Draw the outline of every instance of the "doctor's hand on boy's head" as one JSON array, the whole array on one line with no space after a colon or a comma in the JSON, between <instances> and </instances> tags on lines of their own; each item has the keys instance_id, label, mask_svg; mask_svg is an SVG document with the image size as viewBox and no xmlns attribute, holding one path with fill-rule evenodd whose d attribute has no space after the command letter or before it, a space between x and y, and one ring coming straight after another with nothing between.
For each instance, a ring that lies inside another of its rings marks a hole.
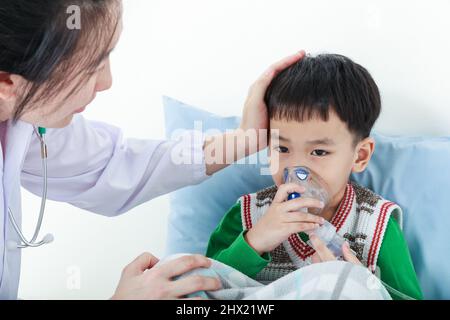
<instances>
[{"instance_id":1,"label":"doctor's hand on boy's head","mask_svg":"<svg viewBox=\"0 0 450 320\"><path fill-rule=\"evenodd\" d=\"M322 217L300 211L306 208L323 208L324 204L317 199L305 198L298 198L287 202L288 194L295 192L301 193L305 192L305 187L291 183L280 185L276 194L268 210L261 218L245 235L245 239L250 246L260 255L273 250L284 241L288 239L291 235L296 233L315 229L325 222Z\"/></svg>"},{"instance_id":2,"label":"doctor's hand on boy's head","mask_svg":"<svg viewBox=\"0 0 450 320\"><path fill-rule=\"evenodd\" d=\"M138 257L123 270L119 284L112 299L117 300L151 300L178 299L199 291L214 291L221 288L221 284L219 280L212 277L194 276L190 276L177 280L172 280L173 278L198 268L207 268L211 266L211 261L205 257L200 255L191 255L178 258L161 265L155 266L160 260L149 253L144 253Z\"/></svg>"},{"instance_id":3,"label":"doctor's hand on boy's head","mask_svg":"<svg viewBox=\"0 0 450 320\"><path fill-rule=\"evenodd\" d=\"M205 153L206 173L209 176L230 164L261 150L267 147L267 131L269 128L269 120L267 107L264 99L268 87L276 75L293 64L302 59L305 55L305 51L302 50L275 63L268 68L257 80L250 88L248 94L243 110L242 120L238 129L206 139L204 146ZM227 141L231 141L232 150L227 150L226 146L230 145ZM234 146L237 142L237 147Z\"/></svg>"},{"instance_id":4,"label":"doctor's hand on boy's head","mask_svg":"<svg viewBox=\"0 0 450 320\"><path fill-rule=\"evenodd\" d=\"M316 252L314 254L311 259L313 263L317 263L337 260L333 253L329 250L325 244L320 238L313 234L310 234L310 240ZM353 263L357 265L362 265L358 258L354 255L350 248L349 243L345 242L342 247L343 257L345 261Z\"/></svg>"},{"instance_id":5,"label":"doctor's hand on boy's head","mask_svg":"<svg viewBox=\"0 0 450 320\"><path fill-rule=\"evenodd\" d=\"M244 107L242 120L239 128L245 131L252 129L256 130L257 136L260 129L268 129L269 123L267 107L264 101L265 94L268 87L274 78L282 71L303 58L306 54L304 50L302 50L277 62L270 66L256 81L250 88ZM267 143L267 139L261 139L262 144L258 144L258 150L265 148Z\"/></svg>"}]
</instances>

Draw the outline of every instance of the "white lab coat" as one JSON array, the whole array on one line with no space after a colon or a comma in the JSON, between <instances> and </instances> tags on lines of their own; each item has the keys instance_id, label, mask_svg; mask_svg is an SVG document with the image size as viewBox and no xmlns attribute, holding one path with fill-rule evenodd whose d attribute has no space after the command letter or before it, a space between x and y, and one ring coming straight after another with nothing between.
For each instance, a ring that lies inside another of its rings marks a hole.
<instances>
[{"instance_id":1,"label":"white lab coat","mask_svg":"<svg viewBox=\"0 0 450 320\"><path fill-rule=\"evenodd\" d=\"M103 123L86 120L78 114L69 127L61 129L48 130L46 137L48 148L48 199L66 202L83 209L107 216L114 216L125 212L138 205L158 196L168 193L184 186L199 183L207 178L202 148L203 142L201 135L190 133L190 139L183 138L171 141L124 139L120 129ZM42 190L42 167L40 153L40 143L31 125L20 121L13 125L10 120L7 125L6 157L3 163L3 153L0 147L0 171L3 183L0 187L0 249L0 299L16 299L17 295L20 271L21 250L8 250L6 244L8 240L20 241L9 220L7 208L10 207L19 225L21 225L21 200L20 189L21 185L40 197ZM178 164L172 160L174 155L183 155L191 158L196 163Z\"/></svg>"}]
</instances>

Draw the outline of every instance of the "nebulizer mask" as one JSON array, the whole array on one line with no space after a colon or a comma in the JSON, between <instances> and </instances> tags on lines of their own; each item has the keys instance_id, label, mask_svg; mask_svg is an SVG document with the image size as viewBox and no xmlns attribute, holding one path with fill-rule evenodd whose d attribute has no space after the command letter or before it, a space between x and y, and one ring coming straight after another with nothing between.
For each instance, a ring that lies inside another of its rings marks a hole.
<instances>
[{"instance_id":1,"label":"nebulizer mask","mask_svg":"<svg viewBox=\"0 0 450 320\"><path fill-rule=\"evenodd\" d=\"M329 201L329 195L325 187L325 184L322 179L308 168L303 166L297 166L293 167L284 168L284 179L285 183L294 183L304 187L306 192L300 194L296 192L289 194L288 199L289 200L295 199L301 197L316 199L324 203L324 207L326 207ZM342 246L345 242L345 239L338 234L334 225L325 220L323 224L312 232L322 240L330 250L337 258L341 258L343 254L342 251ZM322 210L317 208L303 208L302 211L317 215L321 214Z\"/></svg>"}]
</instances>

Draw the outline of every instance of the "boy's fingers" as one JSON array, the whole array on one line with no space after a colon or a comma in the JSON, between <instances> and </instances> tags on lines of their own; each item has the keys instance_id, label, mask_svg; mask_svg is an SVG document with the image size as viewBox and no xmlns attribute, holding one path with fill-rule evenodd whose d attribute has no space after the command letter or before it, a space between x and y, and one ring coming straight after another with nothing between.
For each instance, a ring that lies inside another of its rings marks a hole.
<instances>
[{"instance_id":1,"label":"boy's fingers","mask_svg":"<svg viewBox=\"0 0 450 320\"><path fill-rule=\"evenodd\" d=\"M273 202L277 203L281 203L287 200L289 194L296 192L301 194L302 193L306 191L305 187L298 185L294 183L287 183L289 184L284 184L280 185L276 194L274 198Z\"/></svg>"},{"instance_id":2,"label":"boy's fingers","mask_svg":"<svg viewBox=\"0 0 450 320\"><path fill-rule=\"evenodd\" d=\"M346 241L343 245L343 254L344 260L355 264L358 265L362 265L362 264L359 260L352 252L350 249L349 245Z\"/></svg>"},{"instance_id":3,"label":"boy's fingers","mask_svg":"<svg viewBox=\"0 0 450 320\"><path fill-rule=\"evenodd\" d=\"M301 209L308 208L317 208L321 209L325 206L324 205L320 200L311 198L299 198L288 201L284 204L283 205L285 210L289 212L300 211Z\"/></svg>"},{"instance_id":4,"label":"boy's fingers","mask_svg":"<svg viewBox=\"0 0 450 320\"><path fill-rule=\"evenodd\" d=\"M319 257L322 262L331 261L336 260L336 258L330 250L326 247L324 242L314 234L311 234L310 239L310 243L311 241L312 245Z\"/></svg>"},{"instance_id":5,"label":"boy's fingers","mask_svg":"<svg viewBox=\"0 0 450 320\"><path fill-rule=\"evenodd\" d=\"M323 262L320 259L319 255L316 253L318 252L314 253L311 257L311 258L313 264Z\"/></svg>"},{"instance_id":6,"label":"boy's fingers","mask_svg":"<svg viewBox=\"0 0 450 320\"><path fill-rule=\"evenodd\" d=\"M301 232L305 232L305 231L317 229L319 226L319 224L311 223L289 223L289 233L292 234L298 233Z\"/></svg>"},{"instance_id":7,"label":"boy's fingers","mask_svg":"<svg viewBox=\"0 0 450 320\"><path fill-rule=\"evenodd\" d=\"M322 217L315 215L307 213L299 212L288 212L287 214L283 215L284 221L289 223L294 222L308 222L318 224L323 224L325 220Z\"/></svg>"}]
</instances>

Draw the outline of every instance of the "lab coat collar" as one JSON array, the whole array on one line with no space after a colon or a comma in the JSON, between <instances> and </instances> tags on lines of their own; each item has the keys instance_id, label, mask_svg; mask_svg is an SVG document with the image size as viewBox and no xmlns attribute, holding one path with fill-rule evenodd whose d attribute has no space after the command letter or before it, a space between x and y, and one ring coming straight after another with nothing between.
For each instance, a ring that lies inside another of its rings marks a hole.
<instances>
[{"instance_id":1,"label":"lab coat collar","mask_svg":"<svg viewBox=\"0 0 450 320\"><path fill-rule=\"evenodd\" d=\"M12 120L9 120L7 125L6 136L6 144L4 166L4 185L5 199L7 204L10 203L11 197L14 191L20 189L20 178L23 165L29 146L33 131L34 130L32 125L23 121L19 121L14 124Z\"/></svg>"}]
</instances>

